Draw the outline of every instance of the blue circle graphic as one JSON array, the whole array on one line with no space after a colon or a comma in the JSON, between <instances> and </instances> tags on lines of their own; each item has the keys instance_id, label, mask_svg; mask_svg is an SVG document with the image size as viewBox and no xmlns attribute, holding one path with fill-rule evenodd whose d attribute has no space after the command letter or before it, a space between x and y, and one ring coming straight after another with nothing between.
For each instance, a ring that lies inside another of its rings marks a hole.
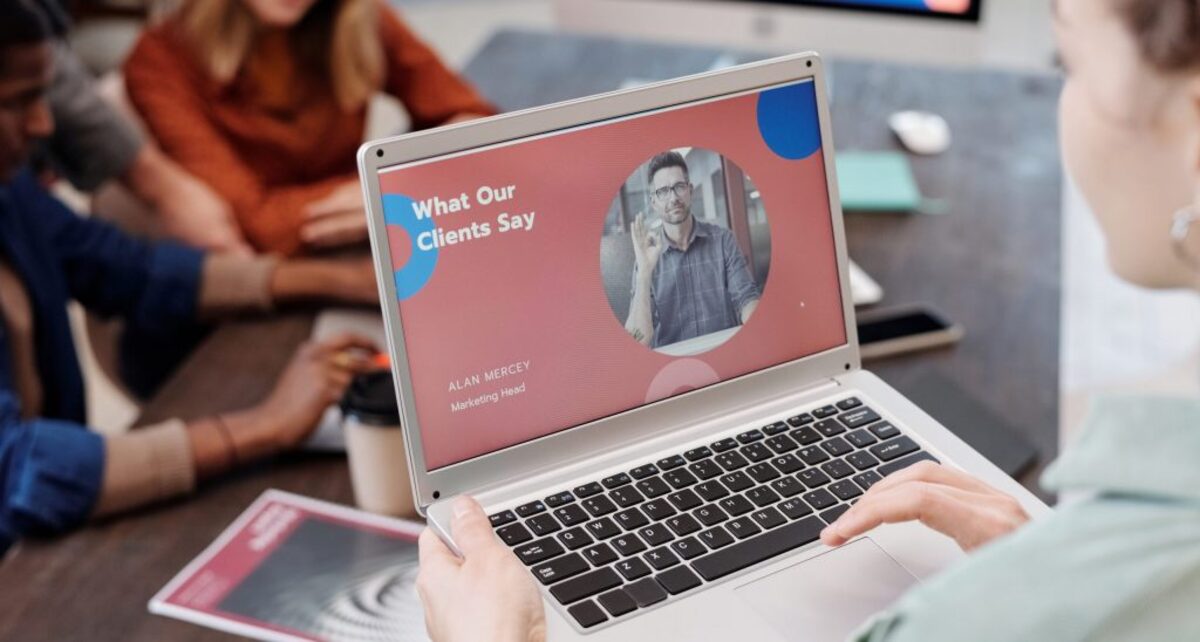
<instances>
[{"instance_id":1,"label":"blue circle graphic","mask_svg":"<svg viewBox=\"0 0 1200 642\"><path fill-rule=\"evenodd\" d=\"M406 196L395 194L383 194L384 217L386 225L398 225L405 229L410 239L411 251L409 259L405 265L394 273L396 291L398 300L405 300L420 291L432 276L438 257L438 249L423 250L418 247L417 241L420 234L433 231L435 227L431 217L419 218L416 213L416 204L414 200Z\"/></svg>"},{"instance_id":2,"label":"blue circle graphic","mask_svg":"<svg viewBox=\"0 0 1200 642\"><path fill-rule=\"evenodd\" d=\"M767 145L774 153L788 160L799 160L809 157L821 148L821 141L814 80L765 91L759 94L757 105L757 121L760 134Z\"/></svg>"}]
</instances>

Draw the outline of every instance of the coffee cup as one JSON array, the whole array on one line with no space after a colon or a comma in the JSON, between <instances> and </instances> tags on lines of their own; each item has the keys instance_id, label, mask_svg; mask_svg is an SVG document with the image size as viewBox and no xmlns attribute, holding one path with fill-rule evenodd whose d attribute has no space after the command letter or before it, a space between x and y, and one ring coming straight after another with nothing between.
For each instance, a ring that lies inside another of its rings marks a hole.
<instances>
[{"instance_id":1,"label":"coffee cup","mask_svg":"<svg viewBox=\"0 0 1200 642\"><path fill-rule=\"evenodd\" d=\"M415 517L414 501L403 434L391 373L387 371L377 371L356 376L342 400L343 425L352 485L357 506L370 512L392 516Z\"/></svg>"}]
</instances>

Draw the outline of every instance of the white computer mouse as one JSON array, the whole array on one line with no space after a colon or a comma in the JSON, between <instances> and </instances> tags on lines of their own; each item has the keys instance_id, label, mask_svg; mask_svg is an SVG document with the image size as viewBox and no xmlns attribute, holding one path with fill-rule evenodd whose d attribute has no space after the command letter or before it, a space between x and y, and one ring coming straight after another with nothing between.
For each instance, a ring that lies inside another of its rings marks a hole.
<instances>
[{"instance_id":1,"label":"white computer mouse","mask_svg":"<svg viewBox=\"0 0 1200 642\"><path fill-rule=\"evenodd\" d=\"M946 151L951 145L951 133L948 125L944 118L935 113L920 111L901 111L891 115L888 120L889 126L908 150L913 153L924 155L935 155Z\"/></svg>"}]
</instances>

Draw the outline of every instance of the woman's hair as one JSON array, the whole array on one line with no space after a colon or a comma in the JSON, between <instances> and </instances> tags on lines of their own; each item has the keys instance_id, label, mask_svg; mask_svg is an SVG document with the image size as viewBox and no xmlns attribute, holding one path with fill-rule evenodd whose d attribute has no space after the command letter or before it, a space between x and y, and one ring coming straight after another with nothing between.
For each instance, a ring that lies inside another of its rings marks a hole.
<instances>
[{"instance_id":1,"label":"woman's hair","mask_svg":"<svg viewBox=\"0 0 1200 642\"><path fill-rule=\"evenodd\" d=\"M350 110L362 106L381 85L384 71L384 57L379 28L379 2L375 0L318 0L290 33L291 44L302 68L324 71L323 80L344 110ZM187 0L178 12L179 24L202 65L219 81L228 82L234 79L250 53L257 29L256 19L243 0Z\"/></svg>"},{"instance_id":2,"label":"woman's hair","mask_svg":"<svg viewBox=\"0 0 1200 642\"><path fill-rule=\"evenodd\" d=\"M1144 58L1152 65L1164 71L1186 71L1200 69L1200 0L1115 0L1118 13L1130 29Z\"/></svg>"}]
</instances>

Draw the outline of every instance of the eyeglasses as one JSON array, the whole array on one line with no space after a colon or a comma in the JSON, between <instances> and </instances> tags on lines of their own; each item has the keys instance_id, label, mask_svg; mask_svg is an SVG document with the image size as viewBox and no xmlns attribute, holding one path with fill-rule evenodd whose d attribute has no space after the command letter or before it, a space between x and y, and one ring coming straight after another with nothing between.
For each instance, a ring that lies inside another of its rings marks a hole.
<instances>
[{"instance_id":1,"label":"eyeglasses","mask_svg":"<svg viewBox=\"0 0 1200 642\"><path fill-rule=\"evenodd\" d=\"M692 188L691 184L687 182L678 182L673 185L668 187L663 187L653 191L653 196L660 201L668 198L673 190L675 196L681 198L688 194Z\"/></svg>"}]
</instances>

